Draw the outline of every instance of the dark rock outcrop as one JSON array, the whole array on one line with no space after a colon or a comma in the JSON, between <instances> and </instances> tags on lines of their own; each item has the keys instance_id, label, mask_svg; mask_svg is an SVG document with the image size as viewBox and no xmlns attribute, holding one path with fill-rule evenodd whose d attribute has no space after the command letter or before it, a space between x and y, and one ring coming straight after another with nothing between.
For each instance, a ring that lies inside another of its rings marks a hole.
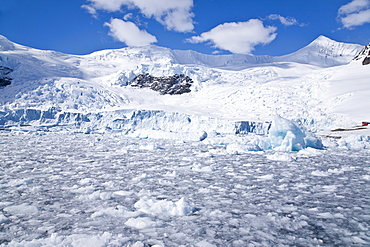
<instances>
[{"instance_id":1,"label":"dark rock outcrop","mask_svg":"<svg viewBox=\"0 0 370 247\"><path fill-rule=\"evenodd\" d=\"M370 56L369 56L365 58L362 63L363 65L367 65L370 64Z\"/></svg>"},{"instance_id":2,"label":"dark rock outcrop","mask_svg":"<svg viewBox=\"0 0 370 247\"><path fill-rule=\"evenodd\" d=\"M355 60L362 60L362 65L366 65L370 64L370 42L368 45L364 47L364 49L359 52L354 59Z\"/></svg>"},{"instance_id":3,"label":"dark rock outcrop","mask_svg":"<svg viewBox=\"0 0 370 247\"><path fill-rule=\"evenodd\" d=\"M191 78L182 74L176 74L172 76L155 77L147 73L145 74L140 74L126 84L134 87L145 88L149 88L155 91L159 91L163 96L164 94L177 95L191 92L190 88L193 82Z\"/></svg>"},{"instance_id":4,"label":"dark rock outcrop","mask_svg":"<svg viewBox=\"0 0 370 247\"><path fill-rule=\"evenodd\" d=\"M11 84L12 79L9 77L8 76L12 71L13 73L13 70L7 67L1 66L0 67L0 88L3 87L7 86Z\"/></svg>"}]
</instances>

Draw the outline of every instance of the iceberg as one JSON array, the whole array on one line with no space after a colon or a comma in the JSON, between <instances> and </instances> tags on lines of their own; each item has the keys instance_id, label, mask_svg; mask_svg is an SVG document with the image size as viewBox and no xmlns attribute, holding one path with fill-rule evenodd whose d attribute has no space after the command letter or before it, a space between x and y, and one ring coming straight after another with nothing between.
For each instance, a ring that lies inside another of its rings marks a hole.
<instances>
[{"instance_id":1,"label":"iceberg","mask_svg":"<svg viewBox=\"0 0 370 247\"><path fill-rule=\"evenodd\" d=\"M299 151L308 147L319 149L323 148L322 142L315 135L311 133L305 133L296 125L293 122L278 115L276 115L273 120L268 136L272 149L276 151Z\"/></svg>"}]
</instances>

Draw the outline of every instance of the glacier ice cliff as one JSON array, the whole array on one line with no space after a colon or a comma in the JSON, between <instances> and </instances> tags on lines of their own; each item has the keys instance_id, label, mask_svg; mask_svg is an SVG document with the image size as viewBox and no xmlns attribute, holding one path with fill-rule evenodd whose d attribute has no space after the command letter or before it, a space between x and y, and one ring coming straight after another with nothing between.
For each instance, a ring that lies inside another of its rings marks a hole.
<instances>
[{"instance_id":1,"label":"glacier ice cliff","mask_svg":"<svg viewBox=\"0 0 370 247\"><path fill-rule=\"evenodd\" d=\"M299 151L307 147L322 149L323 145L319 139L311 133L306 133L291 121L276 115L272 123L268 122L238 121L211 118L203 116L161 111L157 110L120 110L105 112L84 114L71 112L65 112L55 108L51 108L45 111L33 109L21 109L5 112L0 112L0 129L11 129L15 127L26 126L32 126L40 130L56 131L65 130L89 134L94 132L98 133L107 132L119 132L132 137L145 138L170 139L186 141L202 141L208 138L209 135L213 137L218 136L235 139L239 136L252 135L244 144L243 151L248 151L267 150L272 149L276 151Z\"/></svg>"},{"instance_id":2,"label":"glacier ice cliff","mask_svg":"<svg viewBox=\"0 0 370 247\"><path fill-rule=\"evenodd\" d=\"M0 111L0 124L1 128L6 129L13 127L29 125L38 128L46 128L50 130L53 128L61 129L62 127L76 131L82 131L86 130L99 132L104 131L108 131L123 132L127 134L140 133L139 137L149 137L147 136L142 136L142 133L159 132L159 130L165 139L166 133L180 134L183 133L194 133L196 136L198 132L201 138L206 133L213 132L223 134L243 134L252 133L262 135L266 135L271 124L268 122L236 121L212 118L198 115L190 115L181 113L156 110L120 110L86 114L73 112L66 112L56 108L51 108L47 110L29 109L21 109L5 111Z\"/></svg>"}]
</instances>

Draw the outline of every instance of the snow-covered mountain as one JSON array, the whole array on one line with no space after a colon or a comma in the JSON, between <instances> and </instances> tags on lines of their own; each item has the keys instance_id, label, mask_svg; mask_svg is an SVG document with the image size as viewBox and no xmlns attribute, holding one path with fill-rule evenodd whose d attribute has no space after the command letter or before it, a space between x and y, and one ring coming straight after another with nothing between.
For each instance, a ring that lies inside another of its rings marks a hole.
<instances>
[{"instance_id":1,"label":"snow-covered mountain","mask_svg":"<svg viewBox=\"0 0 370 247\"><path fill-rule=\"evenodd\" d=\"M277 59L279 61L294 62L310 64L320 66L328 66L326 67L342 65L346 64L354 58L354 54L356 54L359 52L360 46L356 44L350 44L338 42L332 40L324 36L320 36L305 47L291 54L283 56Z\"/></svg>"},{"instance_id":2,"label":"snow-covered mountain","mask_svg":"<svg viewBox=\"0 0 370 247\"><path fill-rule=\"evenodd\" d=\"M335 128L347 128L365 121L370 121L370 113L365 103L370 95L370 86L368 82L370 70L357 61L350 62L364 48L360 45L340 43L321 36L305 47L291 54L279 57L246 55L206 55L191 51L180 51L156 46L136 47L100 51L84 56L62 54L58 52L38 50L13 43L0 35L0 67L4 72L0 77L7 79L11 84L0 89L0 125L7 127L21 124L61 126L63 124L73 124L85 130L123 129L131 134L141 132L137 136L152 135L156 131L159 136L165 133L181 133L187 135L197 133L193 139L202 139L207 132L234 134L242 132L268 133L264 123L271 121L276 114L292 120L313 132ZM150 89L134 87L129 85L137 76L146 74L154 78L169 78L175 75L181 75L192 80L190 92L179 95L164 95Z\"/></svg>"}]
</instances>

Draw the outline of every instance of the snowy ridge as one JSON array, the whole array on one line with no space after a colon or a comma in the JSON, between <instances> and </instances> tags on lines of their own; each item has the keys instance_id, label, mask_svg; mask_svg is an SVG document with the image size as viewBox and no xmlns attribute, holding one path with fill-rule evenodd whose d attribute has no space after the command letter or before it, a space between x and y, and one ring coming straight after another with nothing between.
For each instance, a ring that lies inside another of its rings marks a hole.
<instances>
[{"instance_id":1,"label":"snowy ridge","mask_svg":"<svg viewBox=\"0 0 370 247\"><path fill-rule=\"evenodd\" d=\"M206 66L211 67L224 67L237 66L258 64L267 63L275 62L275 58L271 56L266 56L244 55L240 54L224 55L210 55L202 54L194 51L190 51L173 50L172 53L172 62L180 64L193 64Z\"/></svg>"},{"instance_id":2,"label":"snowy ridge","mask_svg":"<svg viewBox=\"0 0 370 247\"><path fill-rule=\"evenodd\" d=\"M346 64L353 59L354 55L358 53L361 50L362 46L354 44L348 44L334 41L324 36L320 36L305 47L291 54L278 57L263 55L259 56L251 55L242 55L238 54L230 55L205 55L197 53L193 51L173 51L173 55L175 63L184 64L203 64L212 67L216 67L239 66L249 64L258 64L284 62L293 62L314 65L326 67L342 65Z\"/></svg>"},{"instance_id":3,"label":"snowy ridge","mask_svg":"<svg viewBox=\"0 0 370 247\"><path fill-rule=\"evenodd\" d=\"M14 50L15 48L14 44L7 39L3 36L0 35L0 51Z\"/></svg>"},{"instance_id":4,"label":"snowy ridge","mask_svg":"<svg viewBox=\"0 0 370 247\"><path fill-rule=\"evenodd\" d=\"M319 66L336 66L346 64L354 58L354 54L357 54L361 49L363 47L355 44L348 44L334 41L324 36L319 36L318 38L305 47L291 54L283 56L277 60L286 61L302 63L306 63Z\"/></svg>"},{"instance_id":5,"label":"snowy ridge","mask_svg":"<svg viewBox=\"0 0 370 247\"><path fill-rule=\"evenodd\" d=\"M190 50L170 50L170 49L153 45L144 47L132 48L125 48L117 50L107 51L99 51L90 55L101 60L109 60L122 58L126 57L132 60L141 60L155 62L165 62L174 64L189 65L198 65L210 67L222 67L241 66L280 62L294 62L315 65L324 67L335 66L346 64L352 60L354 56L362 49L362 46L354 44L349 44L337 42L323 36L322 35L305 47L291 54L282 56L254 55L233 54L229 55L211 55L203 54Z\"/></svg>"}]
</instances>

